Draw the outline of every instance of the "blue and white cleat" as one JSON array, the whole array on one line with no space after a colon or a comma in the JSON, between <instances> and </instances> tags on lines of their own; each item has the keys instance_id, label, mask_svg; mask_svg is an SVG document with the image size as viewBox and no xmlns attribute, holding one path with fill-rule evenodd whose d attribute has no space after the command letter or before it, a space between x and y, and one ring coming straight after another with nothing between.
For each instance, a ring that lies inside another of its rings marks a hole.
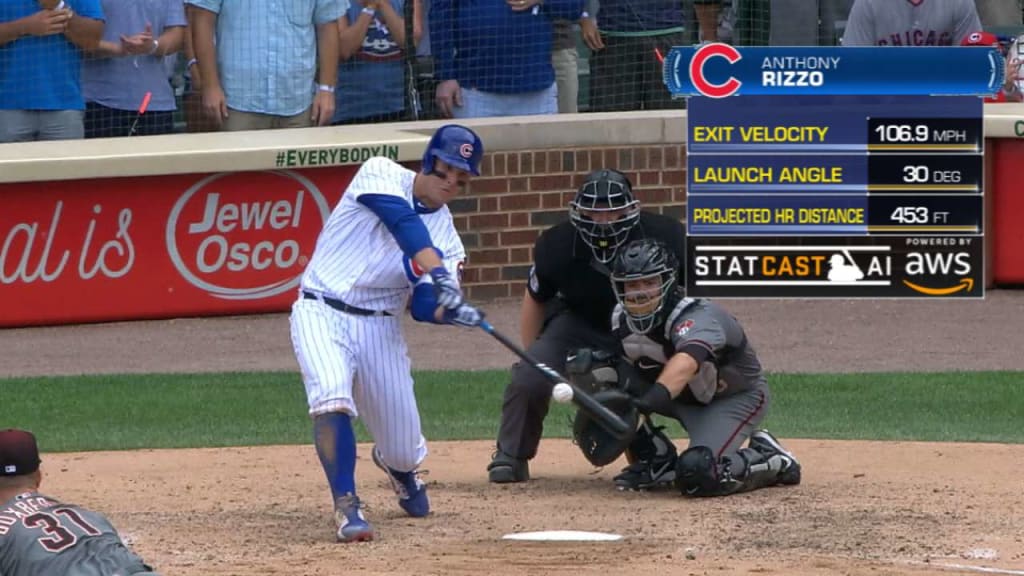
<instances>
[{"instance_id":1,"label":"blue and white cleat","mask_svg":"<svg viewBox=\"0 0 1024 576\"><path fill-rule=\"evenodd\" d=\"M385 472L399 500L400 507L411 517L424 517L428 515L430 510L429 501L426 491L426 485L419 479L417 471L403 472L395 471L385 464L377 447L373 446L372 457L375 464Z\"/></svg>"},{"instance_id":2,"label":"blue and white cleat","mask_svg":"<svg viewBox=\"0 0 1024 576\"><path fill-rule=\"evenodd\" d=\"M338 498L335 504L335 519L337 527L337 542L351 542L372 541L374 534L372 528L363 515L361 509L361 503L358 497L350 492Z\"/></svg>"}]
</instances>

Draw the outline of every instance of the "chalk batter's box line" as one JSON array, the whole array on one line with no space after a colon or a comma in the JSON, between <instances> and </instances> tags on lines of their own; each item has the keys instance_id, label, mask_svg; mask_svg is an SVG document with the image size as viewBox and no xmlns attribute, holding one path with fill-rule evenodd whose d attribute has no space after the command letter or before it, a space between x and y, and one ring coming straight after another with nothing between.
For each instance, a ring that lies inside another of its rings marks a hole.
<instances>
[{"instance_id":1,"label":"chalk batter's box line","mask_svg":"<svg viewBox=\"0 0 1024 576\"><path fill-rule=\"evenodd\" d=\"M696 280L695 286L841 286L845 287L856 286L892 286L891 281L869 281L839 282L824 280L763 280L749 280L745 281L735 280Z\"/></svg>"},{"instance_id":2,"label":"chalk batter's box line","mask_svg":"<svg viewBox=\"0 0 1024 576\"><path fill-rule=\"evenodd\" d=\"M838 246L820 245L798 246L708 246L695 246L694 249L699 252L806 252L810 253L839 251L864 252L890 252L892 247L886 246Z\"/></svg>"}]
</instances>

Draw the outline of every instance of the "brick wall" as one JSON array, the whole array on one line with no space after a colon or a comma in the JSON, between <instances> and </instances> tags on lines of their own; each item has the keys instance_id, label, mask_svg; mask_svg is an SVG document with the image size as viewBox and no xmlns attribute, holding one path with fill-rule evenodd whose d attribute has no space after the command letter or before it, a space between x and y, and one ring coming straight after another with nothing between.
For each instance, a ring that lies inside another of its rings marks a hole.
<instances>
[{"instance_id":1,"label":"brick wall","mask_svg":"<svg viewBox=\"0 0 1024 576\"><path fill-rule=\"evenodd\" d=\"M480 177L474 179L467 194L449 204L468 252L468 260L463 279L467 295L477 301L521 296L532 259L533 244L541 231L568 218L568 203L589 171L602 168L615 168L627 174L644 209L683 218L685 211L685 145L677 144L623 148L558 149L493 153L484 157Z\"/></svg>"}]
</instances>

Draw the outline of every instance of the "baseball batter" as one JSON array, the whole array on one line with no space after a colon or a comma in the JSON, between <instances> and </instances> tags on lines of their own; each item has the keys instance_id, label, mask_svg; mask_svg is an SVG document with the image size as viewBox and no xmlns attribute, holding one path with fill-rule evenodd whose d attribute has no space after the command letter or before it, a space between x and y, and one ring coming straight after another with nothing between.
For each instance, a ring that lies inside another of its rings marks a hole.
<instances>
[{"instance_id":1,"label":"baseball batter","mask_svg":"<svg viewBox=\"0 0 1024 576\"><path fill-rule=\"evenodd\" d=\"M621 339L624 353L629 362L621 368L618 376L643 414L657 413L677 419L688 433L690 444L674 463L674 483L682 493L695 496L723 495L779 484L799 484L801 475L800 464L770 433L754 430L764 418L771 401L768 386L759 360L740 323L724 309L709 300L685 298L678 284L678 262L672 251L655 239L635 240L622 249L613 263L611 279L618 303L612 317L613 330ZM657 463L641 460L633 464L639 468ZM649 476L658 477L662 473L654 469ZM749 447L740 448L749 437Z\"/></svg>"},{"instance_id":2,"label":"baseball batter","mask_svg":"<svg viewBox=\"0 0 1024 576\"><path fill-rule=\"evenodd\" d=\"M385 471L407 515L425 517L430 511L425 485L418 478L416 470L427 454L414 392L409 355L400 328L399 317L407 307L416 321L477 327L483 316L463 299L457 278L466 254L447 205L478 171L483 151L481 140L472 130L456 124L439 127L428 144L419 174L385 158L372 158L361 167L323 228L310 262L302 278L299 296L291 311L291 337L305 386L317 450L334 498L338 540L344 542L371 540L374 532L363 515L355 487L356 442L351 419L360 416L376 443L372 451L374 463Z\"/></svg>"},{"instance_id":3,"label":"baseball batter","mask_svg":"<svg viewBox=\"0 0 1024 576\"><path fill-rule=\"evenodd\" d=\"M42 477L38 449L35 438L30 432L19 430L2 430L0 434L0 576L143 576L157 576L148 565L125 545L115 529L103 515L72 504L64 503L38 492Z\"/></svg>"},{"instance_id":4,"label":"baseball batter","mask_svg":"<svg viewBox=\"0 0 1024 576\"><path fill-rule=\"evenodd\" d=\"M842 40L843 46L944 46L959 45L971 33L982 29L974 0L855 0L850 12Z\"/></svg>"}]
</instances>

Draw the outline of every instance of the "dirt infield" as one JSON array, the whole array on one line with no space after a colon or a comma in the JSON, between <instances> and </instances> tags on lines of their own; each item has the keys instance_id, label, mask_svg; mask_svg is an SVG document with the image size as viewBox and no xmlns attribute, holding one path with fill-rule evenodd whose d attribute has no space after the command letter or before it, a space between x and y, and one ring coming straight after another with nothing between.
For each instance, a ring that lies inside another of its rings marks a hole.
<instances>
[{"instance_id":1,"label":"dirt infield","mask_svg":"<svg viewBox=\"0 0 1024 576\"><path fill-rule=\"evenodd\" d=\"M669 493L618 493L609 484L620 463L595 472L567 441L545 441L532 467L535 479L526 485L490 486L485 477L491 442L433 442L426 465L434 512L428 519L409 519L402 515L381 473L370 464L368 446L360 446L358 485L379 538L370 544L334 545L326 484L311 446L44 455L45 491L107 512L140 552L166 575L278 574L645 574L923 574L974 573L982 565L999 573L1024 575L1024 501L1020 497L1020 463L1024 461L1024 445L848 442L786 439L805 466L804 484L711 500L684 499ZM723 301L744 321L769 370L797 372L1024 369L1019 343L1024 309L1024 292L993 291L984 302L934 301ZM0 375L247 370L295 370L284 315L167 321L0 331ZM511 356L480 332L452 329L441 342L434 327L409 324L408 334L416 368L479 368L508 366ZM500 540L504 533L555 529L595 530L622 534L623 541L603 544L516 543ZM515 335L516 304L499 302L487 308L493 324Z\"/></svg>"}]
</instances>

